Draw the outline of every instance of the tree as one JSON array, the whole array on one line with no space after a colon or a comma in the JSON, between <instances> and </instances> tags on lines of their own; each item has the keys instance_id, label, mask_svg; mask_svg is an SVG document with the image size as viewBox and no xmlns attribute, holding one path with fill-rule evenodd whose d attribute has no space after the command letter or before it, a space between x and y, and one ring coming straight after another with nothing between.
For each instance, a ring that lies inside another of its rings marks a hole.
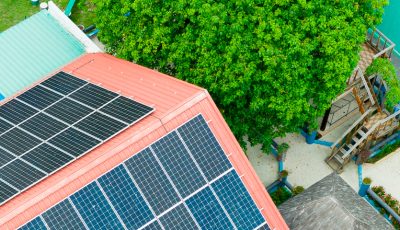
<instances>
[{"instance_id":1,"label":"tree","mask_svg":"<svg viewBox=\"0 0 400 230\"><path fill-rule=\"evenodd\" d=\"M296 1L282 0L222 0L218 1L206 0L164 0L95 0L97 7L97 26L100 30L99 39L106 44L109 52L117 56L160 71L201 86L207 89L211 94L238 140L243 144L243 138L246 134L251 144L262 143L264 151L269 151L272 139L290 132L296 131L306 123L315 124L316 118L322 115L336 96L344 90L346 81L359 60L358 54L364 41L367 28L379 22L386 0L338 0L334 1L318 0L300 0Z\"/></svg>"}]
</instances>

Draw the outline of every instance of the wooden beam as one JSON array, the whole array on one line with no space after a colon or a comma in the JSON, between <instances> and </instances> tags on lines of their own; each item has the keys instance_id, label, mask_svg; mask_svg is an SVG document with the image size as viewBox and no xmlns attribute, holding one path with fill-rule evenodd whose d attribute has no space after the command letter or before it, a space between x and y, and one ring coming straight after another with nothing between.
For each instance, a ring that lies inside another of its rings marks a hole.
<instances>
[{"instance_id":1,"label":"wooden beam","mask_svg":"<svg viewBox=\"0 0 400 230\"><path fill-rule=\"evenodd\" d=\"M358 104L360 113L363 114L365 113L365 109L364 108L363 103L358 94L358 90L354 87L353 88L353 94L357 103Z\"/></svg>"}]
</instances>

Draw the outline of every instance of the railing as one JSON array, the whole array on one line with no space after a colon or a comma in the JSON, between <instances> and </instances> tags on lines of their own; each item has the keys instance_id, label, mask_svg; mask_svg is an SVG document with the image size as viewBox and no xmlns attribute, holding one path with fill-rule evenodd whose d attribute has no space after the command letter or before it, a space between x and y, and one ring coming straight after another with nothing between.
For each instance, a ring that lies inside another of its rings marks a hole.
<instances>
[{"instance_id":1,"label":"railing","mask_svg":"<svg viewBox=\"0 0 400 230\"><path fill-rule=\"evenodd\" d=\"M368 115L374 111L376 109L370 108L356 121L345 131L342 135L331 147L331 149L334 149L339 143L342 144L343 140L345 140L347 136L350 133L352 133L356 130L352 130L355 129L357 125L364 122Z\"/></svg>"},{"instance_id":2,"label":"railing","mask_svg":"<svg viewBox=\"0 0 400 230\"><path fill-rule=\"evenodd\" d=\"M373 29L368 29L367 34L367 42L379 52L372 57L375 59L382 56L384 57L391 58L395 45L394 43L381 32L377 29Z\"/></svg>"},{"instance_id":3,"label":"railing","mask_svg":"<svg viewBox=\"0 0 400 230\"><path fill-rule=\"evenodd\" d=\"M381 120L374 124L368 131L365 136L364 136L349 149L346 154L343 155L343 158L345 158L356 148L357 148L360 143L361 143L369 136L375 131L378 129L376 128L384 124L390 120L395 119L396 119L396 116L400 114L400 110L396 112L389 116L384 119Z\"/></svg>"}]
</instances>

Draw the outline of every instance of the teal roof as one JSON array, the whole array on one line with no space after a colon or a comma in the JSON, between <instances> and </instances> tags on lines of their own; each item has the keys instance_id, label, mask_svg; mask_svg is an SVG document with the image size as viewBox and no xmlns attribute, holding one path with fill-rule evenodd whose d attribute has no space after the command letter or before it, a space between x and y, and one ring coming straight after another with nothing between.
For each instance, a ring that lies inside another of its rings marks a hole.
<instances>
[{"instance_id":1,"label":"teal roof","mask_svg":"<svg viewBox=\"0 0 400 230\"><path fill-rule=\"evenodd\" d=\"M7 98L17 92L29 86L43 77L63 66L80 56L85 52L84 46L61 26L45 9L0 34L0 94Z\"/></svg>"}]
</instances>

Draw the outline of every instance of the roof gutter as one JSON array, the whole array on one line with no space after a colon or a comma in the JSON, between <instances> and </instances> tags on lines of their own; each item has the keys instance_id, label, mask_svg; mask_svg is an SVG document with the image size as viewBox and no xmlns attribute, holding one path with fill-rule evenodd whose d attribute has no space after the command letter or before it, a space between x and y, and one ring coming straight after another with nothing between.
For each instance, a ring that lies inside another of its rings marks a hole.
<instances>
[{"instance_id":1,"label":"roof gutter","mask_svg":"<svg viewBox=\"0 0 400 230\"><path fill-rule=\"evenodd\" d=\"M83 44L87 53L98 53L103 51L75 25L52 1L48 1L48 11L53 18L67 31L71 34Z\"/></svg>"}]
</instances>

